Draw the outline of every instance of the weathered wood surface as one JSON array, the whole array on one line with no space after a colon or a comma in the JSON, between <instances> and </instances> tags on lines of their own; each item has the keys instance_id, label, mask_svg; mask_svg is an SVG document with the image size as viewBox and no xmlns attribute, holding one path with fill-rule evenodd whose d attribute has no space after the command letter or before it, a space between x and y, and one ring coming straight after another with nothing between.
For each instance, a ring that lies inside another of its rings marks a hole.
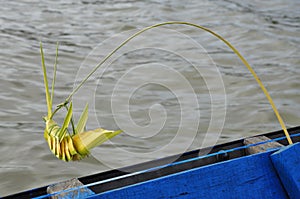
<instances>
[{"instance_id":1,"label":"weathered wood surface","mask_svg":"<svg viewBox=\"0 0 300 199\"><path fill-rule=\"evenodd\" d=\"M243 198L267 198L278 199L287 198L287 197L269 157L272 152L266 152L231 160L207 166L197 168L166 176L152 180L109 191L92 196L89 198L109 198L116 199L149 198L153 199L158 198Z\"/></svg>"},{"instance_id":2,"label":"weathered wood surface","mask_svg":"<svg viewBox=\"0 0 300 199\"><path fill-rule=\"evenodd\" d=\"M268 150L282 147L283 145L277 142L269 142L267 143L258 145L247 148L246 151L247 154L254 154L263 152L268 151ZM258 143L266 141L268 141L272 140L265 136L259 136L255 137L247 138L244 140L244 144L247 145Z\"/></svg>"},{"instance_id":3,"label":"weathered wood surface","mask_svg":"<svg viewBox=\"0 0 300 199\"><path fill-rule=\"evenodd\" d=\"M48 194L52 194L65 190L73 188L78 188L79 186L83 186L83 185L78 179L74 178L69 180L55 184L51 185L47 187L47 192ZM72 191L64 192L59 193L51 196L52 199L74 198L85 198L90 195L92 195L95 193L90 190L91 189L85 188L80 188L82 189L77 189Z\"/></svg>"},{"instance_id":4,"label":"weathered wood surface","mask_svg":"<svg viewBox=\"0 0 300 199\"><path fill-rule=\"evenodd\" d=\"M278 151L271 155L271 158L274 166L288 194L291 199L300 199L300 143L295 143L297 144L290 145Z\"/></svg>"}]
</instances>

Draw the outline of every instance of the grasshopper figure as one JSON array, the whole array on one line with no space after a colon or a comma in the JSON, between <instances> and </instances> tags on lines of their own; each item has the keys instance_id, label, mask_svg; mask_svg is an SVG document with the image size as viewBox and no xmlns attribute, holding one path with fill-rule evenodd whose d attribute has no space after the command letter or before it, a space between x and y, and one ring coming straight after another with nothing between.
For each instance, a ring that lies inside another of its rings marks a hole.
<instances>
[{"instance_id":1,"label":"grasshopper figure","mask_svg":"<svg viewBox=\"0 0 300 199\"><path fill-rule=\"evenodd\" d=\"M94 130L88 131L84 131L85 127L88 117L88 105L86 105L84 109L76 126L73 124L72 113L72 103L67 100L63 103L57 106L57 107L53 112L52 105L54 93L54 88L56 76L56 71L58 52L58 47L56 50L56 58L54 66L54 71L52 83L51 94L50 95L43 50L41 43L40 48L45 89L48 115L43 118L46 125L44 133L44 137L48 144L50 149L55 156L59 159L66 161L70 161L81 160L89 154L91 149L114 137L122 132L121 130L113 131L107 130L100 128ZM67 108L67 113L61 128L53 119L53 117L58 110L63 107ZM71 122L72 126L73 133L72 134L67 130Z\"/></svg>"}]
</instances>

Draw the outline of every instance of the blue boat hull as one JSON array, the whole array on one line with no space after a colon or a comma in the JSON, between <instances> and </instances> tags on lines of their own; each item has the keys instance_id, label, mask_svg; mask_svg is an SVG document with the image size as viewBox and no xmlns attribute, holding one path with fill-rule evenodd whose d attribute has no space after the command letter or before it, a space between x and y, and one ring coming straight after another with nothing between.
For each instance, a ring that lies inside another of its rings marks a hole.
<instances>
[{"instance_id":1,"label":"blue boat hull","mask_svg":"<svg viewBox=\"0 0 300 199\"><path fill-rule=\"evenodd\" d=\"M289 130L293 140L296 144L287 146L280 149L273 149L266 152L252 155L246 155L245 149L248 147L243 145L244 139L239 140L209 148L210 152L204 156L199 156L199 152L207 150L201 149L192 151L176 156L172 156L120 169L121 170L113 170L80 178L79 179L85 186L65 191L70 198L74 197L74 193L77 193L76 198L171 198L273 198L300 198L299 192L300 188L300 142L300 127L296 127ZM47 187L43 187L31 190L5 197L6 198L46 198L50 196L46 191ZM264 135L272 139L277 139L282 145L287 145L284 135L282 131L269 133ZM79 195L81 190L90 190L84 195Z\"/></svg>"},{"instance_id":2,"label":"blue boat hull","mask_svg":"<svg viewBox=\"0 0 300 199\"><path fill-rule=\"evenodd\" d=\"M269 198L278 199L287 198L284 188L283 188L270 159L271 151L259 154L231 160L211 165L193 169L170 175L114 190L109 191L92 196L89 198L109 198L113 199L130 198L203 198Z\"/></svg>"}]
</instances>

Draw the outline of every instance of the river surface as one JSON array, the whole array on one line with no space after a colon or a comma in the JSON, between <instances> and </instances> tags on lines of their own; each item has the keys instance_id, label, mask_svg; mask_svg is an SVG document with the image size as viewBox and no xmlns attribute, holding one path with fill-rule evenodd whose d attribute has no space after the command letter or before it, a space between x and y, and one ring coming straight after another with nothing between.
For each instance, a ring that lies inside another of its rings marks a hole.
<instances>
[{"instance_id":1,"label":"river surface","mask_svg":"<svg viewBox=\"0 0 300 199\"><path fill-rule=\"evenodd\" d=\"M158 158L217 143L221 143L248 136L280 129L281 128L268 102L250 73L238 58L221 42L202 30L182 25L170 25L148 31L128 44L103 65L73 97L75 121L88 101L90 105L87 129L102 127L109 129L122 128L125 132L106 143L92 150L92 156L79 162L64 163L52 155L43 137L44 125L42 117L47 114L39 49L39 41L43 42L49 81L52 79L56 42L59 42L59 59L54 104L62 102L86 74L110 51L128 36L144 27L167 21L188 21L211 28L232 43L244 56L257 73L269 91L283 119L288 127L299 126L300 116L300 2L296 0L251 1L242 3L236 0L148 1L110 1L106 0L98 1L87 0L81 1L2 1L0 9L0 65L1 69L0 122L0 196L6 195L55 182ZM60 124L66 112L60 111L55 117Z\"/></svg>"}]
</instances>

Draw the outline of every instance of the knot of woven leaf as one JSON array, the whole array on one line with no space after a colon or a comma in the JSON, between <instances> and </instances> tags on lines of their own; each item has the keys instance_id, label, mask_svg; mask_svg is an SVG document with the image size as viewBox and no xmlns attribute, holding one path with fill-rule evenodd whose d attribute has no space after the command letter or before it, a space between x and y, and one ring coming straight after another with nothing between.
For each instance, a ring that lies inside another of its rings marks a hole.
<instances>
[{"instance_id":1,"label":"knot of woven leaf","mask_svg":"<svg viewBox=\"0 0 300 199\"><path fill-rule=\"evenodd\" d=\"M51 151L57 158L68 162L69 161L73 161L80 160L87 156L89 153L89 149L88 151L85 147L81 147L81 151L78 151L75 144L74 143L72 137L69 135L64 136L60 141L59 138L50 134L50 135L45 131L44 135L45 139L48 143L49 147Z\"/></svg>"}]
</instances>

